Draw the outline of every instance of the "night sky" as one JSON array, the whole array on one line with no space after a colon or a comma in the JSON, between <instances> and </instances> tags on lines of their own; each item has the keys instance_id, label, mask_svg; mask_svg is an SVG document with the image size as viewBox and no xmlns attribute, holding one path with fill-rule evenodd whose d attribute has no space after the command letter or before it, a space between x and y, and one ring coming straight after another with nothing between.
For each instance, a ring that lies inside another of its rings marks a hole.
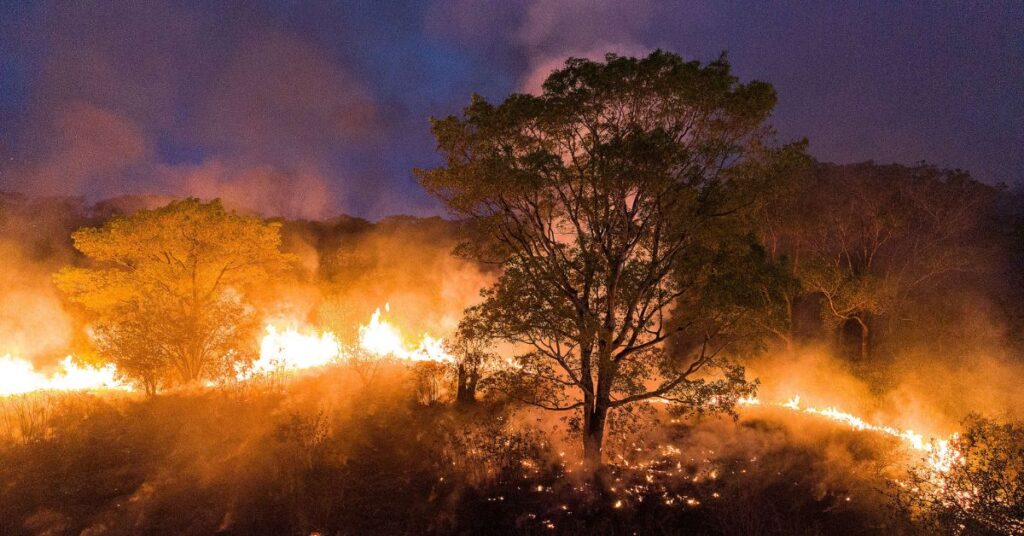
<instances>
[{"instance_id":1,"label":"night sky","mask_svg":"<svg viewBox=\"0 0 1024 536\"><path fill-rule=\"evenodd\" d=\"M427 215L442 211L415 183L410 170L437 163L427 117L459 112L474 91L496 101L513 92L535 91L546 74L569 56L640 55L660 47L691 59L712 60L725 50L741 80L760 79L774 84L780 98L773 120L781 142L807 136L813 156L826 161L927 162L965 169L987 183L1024 184L1024 2L916 3L898 6L891 2L730 2L561 1L315 2L32 2L0 0L0 189L40 195L80 195L92 200L127 193L220 196L239 207L295 217L324 217L342 212L373 218L399 213Z\"/></svg>"}]
</instances>

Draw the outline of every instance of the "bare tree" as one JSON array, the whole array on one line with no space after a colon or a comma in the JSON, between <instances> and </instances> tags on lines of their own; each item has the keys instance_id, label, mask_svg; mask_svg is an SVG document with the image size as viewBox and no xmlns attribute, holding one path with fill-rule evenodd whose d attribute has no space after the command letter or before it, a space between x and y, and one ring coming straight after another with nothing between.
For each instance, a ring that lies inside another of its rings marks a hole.
<instances>
[{"instance_id":1,"label":"bare tree","mask_svg":"<svg viewBox=\"0 0 1024 536\"><path fill-rule=\"evenodd\" d=\"M821 296L824 318L841 329L852 321L860 333L860 359L869 359L873 319L886 315L897 317L901 308L914 293L927 289L948 276L982 268L979 232L998 191L975 181L962 172L941 170L931 167L880 166L869 163L847 166L818 165L796 181L798 186L765 209L761 238L773 253L786 256L805 291Z\"/></svg>"}]
</instances>

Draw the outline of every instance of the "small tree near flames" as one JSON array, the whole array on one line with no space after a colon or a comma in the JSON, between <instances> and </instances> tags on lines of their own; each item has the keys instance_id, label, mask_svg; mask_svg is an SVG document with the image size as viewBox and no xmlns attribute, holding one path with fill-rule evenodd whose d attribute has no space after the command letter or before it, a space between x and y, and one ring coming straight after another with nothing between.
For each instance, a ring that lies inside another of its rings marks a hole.
<instances>
[{"instance_id":1,"label":"small tree near flames","mask_svg":"<svg viewBox=\"0 0 1024 536\"><path fill-rule=\"evenodd\" d=\"M456 403L460 405L470 405L476 402L477 390L485 374L492 369L497 356L490 350L493 334L489 334L477 308L470 308L460 323L453 339L447 343L449 353L456 359L452 366L456 387Z\"/></svg>"},{"instance_id":2,"label":"small tree near flames","mask_svg":"<svg viewBox=\"0 0 1024 536\"><path fill-rule=\"evenodd\" d=\"M896 488L895 499L900 506L921 517L921 521L932 523L936 534L986 534L1013 535L1024 534L1024 422L1000 422L971 414L964 424L965 430L951 441L951 448L960 455L945 471L927 464L911 470L910 481Z\"/></svg>"},{"instance_id":3,"label":"small tree near flames","mask_svg":"<svg viewBox=\"0 0 1024 536\"><path fill-rule=\"evenodd\" d=\"M99 228L82 228L73 234L75 247L91 261L90 267L66 267L55 276L58 286L71 299L95 315L94 339L101 355L113 361L120 371L154 393L160 384L172 378L185 383L232 373L232 364L250 357L256 346L255 310L246 300L246 292L286 266L288 257L280 252L279 226L227 210L217 201L206 203L188 198L154 210L143 210L129 216L115 218Z\"/></svg>"},{"instance_id":4,"label":"small tree near flames","mask_svg":"<svg viewBox=\"0 0 1024 536\"><path fill-rule=\"evenodd\" d=\"M727 360L723 349L738 336L743 301L757 293L722 284L724 274L738 275L751 250L742 233L744 215L785 151L769 149L765 143L772 131L764 124L776 100L772 87L758 81L740 85L723 59L704 65L658 51L643 59L608 56L605 64L574 58L547 79L541 96L515 95L496 107L476 96L461 118L434 120L433 131L446 161L440 168L418 172L422 184L456 215L472 222L476 236L461 248L463 253L503 266L503 275L486 292L477 312L495 335L526 350L495 380L506 392L524 402L555 411L581 411L585 457L592 466L600 463L608 412L650 399L668 400L687 410L730 409L738 394L750 391L741 368Z\"/></svg>"}]
</instances>

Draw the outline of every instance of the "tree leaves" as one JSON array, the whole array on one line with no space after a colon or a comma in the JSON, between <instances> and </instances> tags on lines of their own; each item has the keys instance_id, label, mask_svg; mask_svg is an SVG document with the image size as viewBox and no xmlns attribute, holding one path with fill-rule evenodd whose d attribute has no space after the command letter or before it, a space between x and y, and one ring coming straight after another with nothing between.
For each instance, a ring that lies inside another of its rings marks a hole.
<instances>
[{"instance_id":1,"label":"tree leaves","mask_svg":"<svg viewBox=\"0 0 1024 536\"><path fill-rule=\"evenodd\" d=\"M91 260L90 267L65 267L54 277L59 288L72 300L94 314L97 346L106 357L114 361L124 373L154 389L157 383L166 382L173 372L182 382L230 374L230 361L244 359L254 345L255 324L252 307L245 302L246 293L286 267L292 258L280 252L279 225L226 210L219 201L204 203L195 199L184 199L154 210L145 210L111 220L101 227L80 229L73 234L75 247Z\"/></svg>"},{"instance_id":2,"label":"tree leaves","mask_svg":"<svg viewBox=\"0 0 1024 536\"><path fill-rule=\"evenodd\" d=\"M673 397L684 403L701 404L710 397L692 394L742 384L720 354L733 337L738 316L745 310L764 306L765 277L738 278L739 271L765 262L750 250L729 245L748 233L750 199L769 179L764 171L780 169L772 161L793 151L770 149L771 130L764 122L776 101L773 89L763 82L739 83L723 58L704 66L658 50L644 59L608 56L603 63L573 58L547 79L542 96L514 95L495 106L476 95L462 116L433 121L433 130L446 165L417 172L422 184L457 216L468 219L476 235L461 251L502 265L504 273L486 292L478 313L502 338L525 349L515 371L504 374L505 386L518 398L553 410L583 406L588 422L601 423L610 407L653 397ZM697 376L724 369L725 384ZM698 344L664 345L685 335L695 335ZM757 266L751 273L766 275L768 271Z\"/></svg>"}]
</instances>

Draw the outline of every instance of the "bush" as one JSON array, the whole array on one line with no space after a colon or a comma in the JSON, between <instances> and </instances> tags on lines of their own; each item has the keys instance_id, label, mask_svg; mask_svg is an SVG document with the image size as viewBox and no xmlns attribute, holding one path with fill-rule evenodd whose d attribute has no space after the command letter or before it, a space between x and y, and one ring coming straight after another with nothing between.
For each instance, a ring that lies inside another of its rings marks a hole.
<instances>
[{"instance_id":1,"label":"bush","mask_svg":"<svg viewBox=\"0 0 1024 536\"><path fill-rule=\"evenodd\" d=\"M959 455L947 470L926 464L911 471L909 481L897 489L895 499L900 506L911 511L939 532L948 534L1015 535L1024 534L1024 425L1018 422L1002 423L972 414L963 424L963 432L951 441L950 446Z\"/></svg>"}]
</instances>

